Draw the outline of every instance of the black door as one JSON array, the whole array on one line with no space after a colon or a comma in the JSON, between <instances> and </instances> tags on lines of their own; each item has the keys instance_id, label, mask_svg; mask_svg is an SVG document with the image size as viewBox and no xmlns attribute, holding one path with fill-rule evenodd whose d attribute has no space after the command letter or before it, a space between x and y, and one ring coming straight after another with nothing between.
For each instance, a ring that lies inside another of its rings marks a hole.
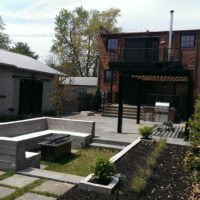
<instances>
[{"instance_id":1,"label":"black door","mask_svg":"<svg viewBox=\"0 0 200 200\"><path fill-rule=\"evenodd\" d=\"M145 60L145 49L146 45L145 40L144 38L126 38L125 41L125 46L124 57L125 61L138 62L144 62Z\"/></svg>"},{"instance_id":2,"label":"black door","mask_svg":"<svg viewBox=\"0 0 200 200\"><path fill-rule=\"evenodd\" d=\"M24 79L20 80L20 86L19 105L19 114L36 114L41 113L42 109L42 99L43 89L43 85L42 81L34 80L29 80Z\"/></svg>"},{"instance_id":3,"label":"black door","mask_svg":"<svg viewBox=\"0 0 200 200\"><path fill-rule=\"evenodd\" d=\"M125 61L134 62L154 62L158 61L159 55L159 38L125 38L125 42L124 59Z\"/></svg>"},{"instance_id":4,"label":"black door","mask_svg":"<svg viewBox=\"0 0 200 200\"><path fill-rule=\"evenodd\" d=\"M159 39L157 38L149 38L147 39L146 40L146 55L145 57L147 62L157 62L159 58Z\"/></svg>"},{"instance_id":5,"label":"black door","mask_svg":"<svg viewBox=\"0 0 200 200\"><path fill-rule=\"evenodd\" d=\"M125 77L124 80L124 87L123 92L124 90L123 99L125 104L135 105L137 104L138 94L138 81L130 77Z\"/></svg>"}]
</instances>

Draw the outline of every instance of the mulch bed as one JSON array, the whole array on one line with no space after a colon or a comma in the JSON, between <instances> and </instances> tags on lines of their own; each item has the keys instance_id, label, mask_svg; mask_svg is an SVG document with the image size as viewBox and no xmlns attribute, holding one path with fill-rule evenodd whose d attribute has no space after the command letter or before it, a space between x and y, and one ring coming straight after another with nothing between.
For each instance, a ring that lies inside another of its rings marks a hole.
<instances>
[{"instance_id":1,"label":"mulch bed","mask_svg":"<svg viewBox=\"0 0 200 200\"><path fill-rule=\"evenodd\" d=\"M136 146L130 151L116 163L117 167L117 172L123 173L126 177L126 181L122 186L119 198L121 200L134 200L132 199L141 200L163 200L167 199L178 200L188 200L191 195L191 191L192 185L188 178L189 174L184 171L183 164L183 159L187 150L187 147L175 145L167 145L167 147L160 157L157 165L152 176L148 181L144 191L139 194L134 193L129 186L132 178L137 171L138 168L145 165L147 157L152 150L155 144L152 142L147 141L143 141ZM79 190L77 186L76 186L67 193L63 199L68 200L112 200L116 199L116 193L110 196L108 196L87 191Z\"/></svg>"}]
</instances>

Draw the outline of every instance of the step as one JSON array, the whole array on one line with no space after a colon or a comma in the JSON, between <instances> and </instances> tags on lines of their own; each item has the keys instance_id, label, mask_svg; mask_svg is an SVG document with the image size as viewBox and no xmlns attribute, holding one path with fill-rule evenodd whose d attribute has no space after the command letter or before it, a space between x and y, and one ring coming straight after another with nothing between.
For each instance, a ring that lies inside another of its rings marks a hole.
<instances>
[{"instance_id":1,"label":"step","mask_svg":"<svg viewBox=\"0 0 200 200\"><path fill-rule=\"evenodd\" d=\"M127 115L136 116L138 114L134 112L133 113L129 112L128 112L123 112L123 115ZM116 112L106 111L108 110L104 111L104 114L118 114L118 112Z\"/></svg>"},{"instance_id":2,"label":"step","mask_svg":"<svg viewBox=\"0 0 200 200\"><path fill-rule=\"evenodd\" d=\"M116 114L102 114L102 116L109 117L118 117L118 115ZM136 119L136 116L128 116L124 115L126 116L123 115L123 118Z\"/></svg>"},{"instance_id":3,"label":"step","mask_svg":"<svg viewBox=\"0 0 200 200\"><path fill-rule=\"evenodd\" d=\"M100 148L104 148L115 149L121 150L125 148L125 146L121 146L108 144L98 143L92 143L91 142L90 147Z\"/></svg>"},{"instance_id":4,"label":"step","mask_svg":"<svg viewBox=\"0 0 200 200\"><path fill-rule=\"evenodd\" d=\"M112 140L97 138L93 138L92 141L94 143L100 143L113 145L122 146L126 146L130 144L129 142L114 141Z\"/></svg>"},{"instance_id":5,"label":"step","mask_svg":"<svg viewBox=\"0 0 200 200\"><path fill-rule=\"evenodd\" d=\"M129 109L133 108L137 108L137 106L133 105L123 105L123 108L131 108ZM106 107L109 107L118 108L118 104L107 104Z\"/></svg>"},{"instance_id":6,"label":"step","mask_svg":"<svg viewBox=\"0 0 200 200\"><path fill-rule=\"evenodd\" d=\"M107 117L118 117L118 114L104 114L103 112L102 116ZM133 116L135 115L131 116L123 115L123 118L134 119L138 118L135 116L137 115ZM139 117L142 119L142 116Z\"/></svg>"}]
</instances>

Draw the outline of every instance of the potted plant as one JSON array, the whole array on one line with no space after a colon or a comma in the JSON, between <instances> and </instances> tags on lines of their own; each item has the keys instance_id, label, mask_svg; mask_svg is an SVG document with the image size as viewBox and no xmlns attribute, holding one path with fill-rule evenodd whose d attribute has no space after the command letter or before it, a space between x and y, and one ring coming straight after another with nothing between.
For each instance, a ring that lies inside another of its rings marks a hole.
<instances>
[{"instance_id":1,"label":"potted plant","mask_svg":"<svg viewBox=\"0 0 200 200\"><path fill-rule=\"evenodd\" d=\"M117 185L119 181L119 180L117 177L113 176L115 172L115 165L109 159L105 158L98 158L96 162L91 168L91 170L93 173L89 175L79 183L79 188L81 189L99 192L99 193L110 194L113 192Z\"/></svg>"},{"instance_id":2,"label":"potted plant","mask_svg":"<svg viewBox=\"0 0 200 200\"><path fill-rule=\"evenodd\" d=\"M115 169L115 165L112 163L111 163L109 159L103 158L98 158L94 166L91 167L91 171L93 172L95 176L95 180L96 182L101 184L105 184L105 185L110 182L110 177L114 175Z\"/></svg>"},{"instance_id":3,"label":"potted plant","mask_svg":"<svg viewBox=\"0 0 200 200\"><path fill-rule=\"evenodd\" d=\"M141 128L139 128L139 134L145 139L149 139L149 136L152 135L153 131L153 127L149 126L145 126Z\"/></svg>"}]
</instances>

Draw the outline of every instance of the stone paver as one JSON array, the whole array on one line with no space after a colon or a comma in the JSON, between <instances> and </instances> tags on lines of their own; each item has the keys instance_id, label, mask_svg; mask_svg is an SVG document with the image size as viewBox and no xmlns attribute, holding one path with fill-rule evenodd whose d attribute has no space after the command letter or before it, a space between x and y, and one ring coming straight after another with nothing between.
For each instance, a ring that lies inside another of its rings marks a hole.
<instances>
[{"instance_id":1,"label":"stone paver","mask_svg":"<svg viewBox=\"0 0 200 200\"><path fill-rule=\"evenodd\" d=\"M33 191L44 192L46 192L56 194L60 196L64 194L73 187L75 186L72 184L71 184L60 182L48 180L49 181L46 181L40 185L33 189Z\"/></svg>"},{"instance_id":2,"label":"stone paver","mask_svg":"<svg viewBox=\"0 0 200 200\"><path fill-rule=\"evenodd\" d=\"M0 171L0 176L4 174L6 173L4 171Z\"/></svg>"},{"instance_id":3,"label":"stone paver","mask_svg":"<svg viewBox=\"0 0 200 200\"><path fill-rule=\"evenodd\" d=\"M56 200L56 198L44 196L45 195L40 195L32 193L27 193L23 195L22 196L17 198L16 200Z\"/></svg>"},{"instance_id":4,"label":"stone paver","mask_svg":"<svg viewBox=\"0 0 200 200\"><path fill-rule=\"evenodd\" d=\"M9 195L14 192L15 192L15 189L14 189L3 187L0 186L0 199L1 199L8 196Z\"/></svg>"},{"instance_id":5,"label":"stone paver","mask_svg":"<svg viewBox=\"0 0 200 200\"><path fill-rule=\"evenodd\" d=\"M129 119L123 118L122 123L122 132L121 134L117 133L117 129L118 119L117 117L109 117L101 116L101 114L95 114L95 116L86 116L79 114L75 114L77 115L73 115L64 117L64 118L73 119L77 119L96 122L95 127L95 136L100 139L109 141L116 141L132 143L134 141L140 136L138 132L138 128L148 125L152 126L154 125L159 123L157 122L152 122L140 120L140 124L136 124L136 119ZM175 124L173 125L183 126L184 128L185 124L183 123L181 124ZM173 143L175 139L174 137L172 141L169 137L169 143ZM184 145L183 138L182 141L178 141L179 144L180 142ZM177 141L175 141L176 145Z\"/></svg>"},{"instance_id":6,"label":"stone paver","mask_svg":"<svg viewBox=\"0 0 200 200\"><path fill-rule=\"evenodd\" d=\"M16 174L12 176L0 181L0 184L3 184L15 187L17 187L21 188L37 180L38 180L38 178L25 176L17 174Z\"/></svg>"},{"instance_id":7,"label":"stone paver","mask_svg":"<svg viewBox=\"0 0 200 200\"><path fill-rule=\"evenodd\" d=\"M45 170L34 168L26 168L26 169L18 171L17 173L20 174L41 178L43 178L56 181L65 182L74 184L78 184L84 177L68 174L59 172L55 172L47 170Z\"/></svg>"}]
</instances>

